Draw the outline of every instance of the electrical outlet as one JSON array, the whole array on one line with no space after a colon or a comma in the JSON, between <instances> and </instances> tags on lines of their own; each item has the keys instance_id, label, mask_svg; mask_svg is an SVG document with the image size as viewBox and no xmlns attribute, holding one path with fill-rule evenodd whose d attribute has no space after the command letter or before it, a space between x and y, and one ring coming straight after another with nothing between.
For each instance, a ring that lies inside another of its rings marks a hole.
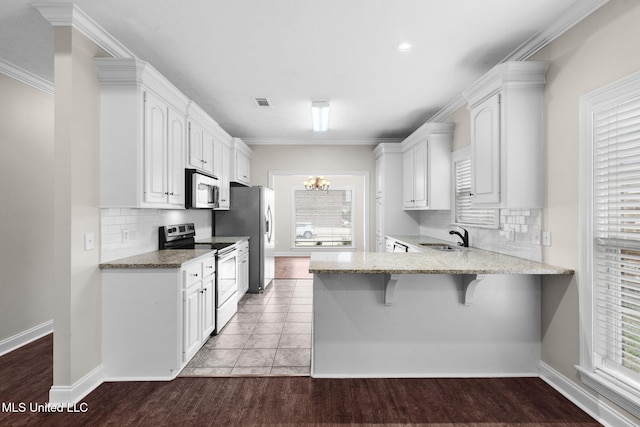
<instances>
[{"instance_id":1,"label":"electrical outlet","mask_svg":"<svg viewBox=\"0 0 640 427\"><path fill-rule=\"evenodd\" d=\"M129 242L129 229L123 229L122 232L122 243L125 244Z\"/></svg>"},{"instance_id":2,"label":"electrical outlet","mask_svg":"<svg viewBox=\"0 0 640 427\"><path fill-rule=\"evenodd\" d=\"M85 247L85 251L87 251L95 249L95 241L94 234L92 233L85 233L84 238Z\"/></svg>"},{"instance_id":3,"label":"electrical outlet","mask_svg":"<svg viewBox=\"0 0 640 427\"><path fill-rule=\"evenodd\" d=\"M542 245L545 246L551 246L551 232L549 231L543 231L542 234Z\"/></svg>"}]
</instances>

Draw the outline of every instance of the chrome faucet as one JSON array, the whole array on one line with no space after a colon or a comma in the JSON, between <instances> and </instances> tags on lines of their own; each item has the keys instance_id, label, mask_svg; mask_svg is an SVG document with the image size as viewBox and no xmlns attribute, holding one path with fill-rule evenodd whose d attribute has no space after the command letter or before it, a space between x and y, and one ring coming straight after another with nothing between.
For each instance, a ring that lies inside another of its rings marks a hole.
<instances>
[{"instance_id":1,"label":"chrome faucet","mask_svg":"<svg viewBox=\"0 0 640 427\"><path fill-rule=\"evenodd\" d=\"M467 230L461 227L459 227L462 231L463 229L464 235L459 232L454 230L449 231L450 236L451 235L458 235L462 240L462 242L458 242L458 245L460 245L464 247L469 247L469 235Z\"/></svg>"}]
</instances>

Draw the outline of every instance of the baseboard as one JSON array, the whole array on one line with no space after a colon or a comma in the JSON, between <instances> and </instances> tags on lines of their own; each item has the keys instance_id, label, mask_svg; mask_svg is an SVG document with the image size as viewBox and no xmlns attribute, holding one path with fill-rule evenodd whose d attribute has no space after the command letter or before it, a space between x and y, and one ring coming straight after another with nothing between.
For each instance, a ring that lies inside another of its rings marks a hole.
<instances>
[{"instance_id":1,"label":"baseboard","mask_svg":"<svg viewBox=\"0 0 640 427\"><path fill-rule=\"evenodd\" d=\"M330 379L363 378L509 378L538 377L538 373L528 373L524 372L518 373L435 373L423 374L391 373L364 374L324 373L316 373L312 370L309 377L316 378Z\"/></svg>"},{"instance_id":2,"label":"baseboard","mask_svg":"<svg viewBox=\"0 0 640 427\"><path fill-rule=\"evenodd\" d=\"M72 385L70 386L52 386L49 393L49 404L58 405L69 405L79 403L82 399L96 388L103 383L104 379L102 364L100 365Z\"/></svg>"},{"instance_id":3,"label":"baseboard","mask_svg":"<svg viewBox=\"0 0 640 427\"><path fill-rule=\"evenodd\" d=\"M0 356L6 354L38 339L53 332L53 319L42 324L8 338L0 341Z\"/></svg>"},{"instance_id":4,"label":"baseboard","mask_svg":"<svg viewBox=\"0 0 640 427\"><path fill-rule=\"evenodd\" d=\"M539 364L539 377L577 406L603 425L613 427L622 427L635 426L636 424L624 415L615 410L614 408L599 400L597 396L590 393L568 378L547 364L541 361Z\"/></svg>"}]
</instances>

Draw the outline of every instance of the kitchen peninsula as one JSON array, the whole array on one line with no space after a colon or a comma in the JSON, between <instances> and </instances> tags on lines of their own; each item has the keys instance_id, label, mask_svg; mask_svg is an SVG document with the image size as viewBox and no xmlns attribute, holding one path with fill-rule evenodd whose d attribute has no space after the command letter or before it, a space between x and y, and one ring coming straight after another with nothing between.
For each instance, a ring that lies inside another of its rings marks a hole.
<instances>
[{"instance_id":1,"label":"kitchen peninsula","mask_svg":"<svg viewBox=\"0 0 640 427\"><path fill-rule=\"evenodd\" d=\"M312 253L310 271L314 274L312 367L311 374L315 377L469 377L537 375L541 349L540 274L573 275L572 270L474 248L458 248L446 241L423 240L418 253Z\"/></svg>"}]
</instances>

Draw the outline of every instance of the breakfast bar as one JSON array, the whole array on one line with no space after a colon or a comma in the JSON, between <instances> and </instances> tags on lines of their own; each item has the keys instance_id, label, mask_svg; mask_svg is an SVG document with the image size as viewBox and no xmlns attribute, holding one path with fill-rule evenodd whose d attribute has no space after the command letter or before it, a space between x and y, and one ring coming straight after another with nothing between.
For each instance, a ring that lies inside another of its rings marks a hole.
<instances>
[{"instance_id":1,"label":"breakfast bar","mask_svg":"<svg viewBox=\"0 0 640 427\"><path fill-rule=\"evenodd\" d=\"M315 377L468 377L537 375L540 358L541 325L540 318L540 274L572 275L572 270L474 248L453 248L437 251L426 244L419 253L312 253L310 271L314 274L312 367L311 374Z\"/></svg>"}]
</instances>

